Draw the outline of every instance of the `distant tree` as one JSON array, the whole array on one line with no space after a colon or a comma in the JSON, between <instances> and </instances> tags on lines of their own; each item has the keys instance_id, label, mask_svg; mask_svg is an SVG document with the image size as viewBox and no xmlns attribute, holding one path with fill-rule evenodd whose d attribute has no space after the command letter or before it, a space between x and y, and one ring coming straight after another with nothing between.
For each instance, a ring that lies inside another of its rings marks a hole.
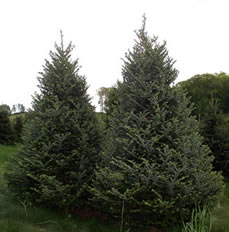
<instances>
[{"instance_id":1,"label":"distant tree","mask_svg":"<svg viewBox=\"0 0 229 232\"><path fill-rule=\"evenodd\" d=\"M132 50L126 54L122 71L123 81L118 90L120 102L118 111L115 115L112 125L111 140L108 144L107 149L97 170L91 191L94 195L93 199L107 214L119 220L123 211L123 221L127 228L131 227L142 231L138 228L156 225L160 225L164 227L189 219L192 210L196 204L204 204L213 205L222 189L222 179L220 175L212 171L212 158L209 154L209 148L203 144L203 140L198 131L198 123L191 114L192 106L181 90L170 87L177 76L177 70L173 67L174 63L173 59L169 57L166 47L166 43L160 44L156 37L150 38L145 30L145 18L142 27L137 33L137 39Z\"/></svg>"},{"instance_id":2,"label":"distant tree","mask_svg":"<svg viewBox=\"0 0 229 232\"><path fill-rule=\"evenodd\" d=\"M65 48L63 44L63 37L60 44L55 46L55 51L50 53L50 61L46 60L43 71L38 79L39 82L40 94L36 94L33 99L33 112L29 114L29 119L25 125L22 138L23 143L16 160L8 167L8 171L6 175L9 187L17 196L33 203L61 209L70 210L80 207L85 207L88 203L88 199L90 195L87 189L91 182L94 175L94 170L96 165L100 160L101 143L102 139L98 122L87 92L88 87L86 83L85 77L78 74L79 69L78 60L72 60L71 55L73 48L71 43Z\"/></svg>"},{"instance_id":3,"label":"distant tree","mask_svg":"<svg viewBox=\"0 0 229 232\"><path fill-rule=\"evenodd\" d=\"M12 144L14 142L12 129L9 117L9 108L5 105L1 105L0 108L0 144Z\"/></svg>"},{"instance_id":4,"label":"distant tree","mask_svg":"<svg viewBox=\"0 0 229 232\"><path fill-rule=\"evenodd\" d=\"M200 121L200 132L204 139L205 144L207 144L211 150L215 158L213 162L214 168L223 172L223 175L227 178L229 178L229 170L228 172L229 164L229 119L228 115L229 111L229 75L222 73L217 74L207 74L197 75L185 81L178 83L176 87L184 89L192 102L194 103L195 107L194 113Z\"/></svg>"},{"instance_id":5,"label":"distant tree","mask_svg":"<svg viewBox=\"0 0 229 232\"><path fill-rule=\"evenodd\" d=\"M108 132L109 129L111 128L113 119L116 111L118 111L119 105L119 92L118 94L119 88L119 82L117 82L117 85L110 88L108 93L106 96L104 104L104 110L105 114L103 116L104 121L106 130Z\"/></svg>"},{"instance_id":6,"label":"distant tree","mask_svg":"<svg viewBox=\"0 0 229 232\"><path fill-rule=\"evenodd\" d=\"M212 97L211 101L209 103L206 107L205 113L203 115L201 119L201 133L204 137L204 141L209 147L211 151L215 158L213 162L213 164L214 168L218 171L222 171L224 176L228 178L229 178L229 118L224 116L225 115L221 112L219 104L217 100L216 100Z\"/></svg>"},{"instance_id":7,"label":"distant tree","mask_svg":"<svg viewBox=\"0 0 229 232\"><path fill-rule=\"evenodd\" d=\"M23 115L18 115L12 119L13 133L14 131L15 142L21 142L21 138L22 132L24 126L25 120L25 116Z\"/></svg>"},{"instance_id":8,"label":"distant tree","mask_svg":"<svg viewBox=\"0 0 229 232\"><path fill-rule=\"evenodd\" d=\"M120 82L118 82L116 86L110 88L110 89L106 97L104 104L104 110L106 114L113 115L116 109L118 108L119 104L119 95L118 90Z\"/></svg>"},{"instance_id":9,"label":"distant tree","mask_svg":"<svg viewBox=\"0 0 229 232\"><path fill-rule=\"evenodd\" d=\"M9 115L11 114L11 111L9 105L5 104L1 104L0 107L0 111L4 111L7 112L8 116Z\"/></svg>"},{"instance_id":10,"label":"distant tree","mask_svg":"<svg viewBox=\"0 0 229 232\"><path fill-rule=\"evenodd\" d=\"M24 105L19 103L17 106L19 114L20 113L24 113L25 112L25 108Z\"/></svg>"},{"instance_id":11,"label":"distant tree","mask_svg":"<svg viewBox=\"0 0 229 232\"><path fill-rule=\"evenodd\" d=\"M104 112L104 104L108 94L109 94L109 93L111 89L111 88L102 87L97 90L98 97L99 95L99 100L98 102L100 106L100 112Z\"/></svg>"},{"instance_id":12,"label":"distant tree","mask_svg":"<svg viewBox=\"0 0 229 232\"><path fill-rule=\"evenodd\" d=\"M25 108L23 104L18 103L18 104L15 105L15 103L12 107L12 108L11 112L14 113L24 113L25 112Z\"/></svg>"},{"instance_id":13,"label":"distant tree","mask_svg":"<svg viewBox=\"0 0 229 232\"><path fill-rule=\"evenodd\" d=\"M12 107L11 111L12 113L16 113L17 111L17 110L15 103Z\"/></svg>"},{"instance_id":14,"label":"distant tree","mask_svg":"<svg viewBox=\"0 0 229 232\"><path fill-rule=\"evenodd\" d=\"M205 112L206 106L209 105L210 100L211 102L211 97L213 94L214 99L218 101L220 105L221 109L223 113L229 113L229 75L228 75L224 73L214 74L210 74L206 73L206 74L199 75L195 75L195 76L185 81L181 82L177 84L178 87L182 87L187 93L187 95L191 97L191 101L195 104L195 109L194 111L195 115L200 116L204 114Z\"/></svg>"}]
</instances>

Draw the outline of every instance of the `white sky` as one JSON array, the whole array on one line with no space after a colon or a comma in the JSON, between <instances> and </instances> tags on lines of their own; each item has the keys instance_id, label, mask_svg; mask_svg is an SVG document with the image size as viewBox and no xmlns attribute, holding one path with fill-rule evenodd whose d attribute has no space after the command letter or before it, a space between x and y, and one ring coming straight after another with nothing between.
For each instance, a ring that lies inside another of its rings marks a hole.
<instances>
[{"instance_id":1,"label":"white sky","mask_svg":"<svg viewBox=\"0 0 229 232\"><path fill-rule=\"evenodd\" d=\"M115 84L117 79L122 80L121 75L122 58L127 50L133 46L135 37L134 30L140 29L142 22L142 16L145 12L147 18L146 27L149 35L158 35L160 41L166 40L170 56L177 61L175 66L179 71L179 76L176 82L187 79L197 74L223 72L229 73L229 33L228 29L229 19L229 0L223 0L0 0L0 104L7 104L11 106L18 103L24 104L26 108L30 107L31 97L37 89L37 80L38 72L42 71L42 66L46 58L49 58L49 51L54 49L54 43L60 41L60 29L64 32L65 45L71 40L75 46L73 58L79 58L79 63L82 67L80 73L87 77L87 81L90 86L89 93L93 98L93 105L97 104L96 90L101 87L109 87Z\"/></svg>"}]
</instances>

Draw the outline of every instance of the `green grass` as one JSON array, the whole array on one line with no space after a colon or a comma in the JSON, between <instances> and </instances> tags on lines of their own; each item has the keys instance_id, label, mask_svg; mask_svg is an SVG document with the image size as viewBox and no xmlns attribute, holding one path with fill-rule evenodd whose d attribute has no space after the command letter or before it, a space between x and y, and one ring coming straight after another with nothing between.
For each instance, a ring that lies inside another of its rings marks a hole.
<instances>
[{"instance_id":1,"label":"green grass","mask_svg":"<svg viewBox=\"0 0 229 232\"><path fill-rule=\"evenodd\" d=\"M209 213L206 207L200 207L198 204L194 210L193 208L191 219L191 221L187 223L183 223L183 225L184 227L182 232L211 232L213 220L212 215L213 214Z\"/></svg>"},{"instance_id":2,"label":"green grass","mask_svg":"<svg viewBox=\"0 0 229 232\"><path fill-rule=\"evenodd\" d=\"M213 213L213 227L212 231L215 232L229 232L229 183L227 183L225 188L224 195L223 199L220 202L215 209Z\"/></svg>"},{"instance_id":3,"label":"green grass","mask_svg":"<svg viewBox=\"0 0 229 232\"><path fill-rule=\"evenodd\" d=\"M17 151L17 146L13 146L3 145L0 144L0 168L3 164L4 165L5 162L8 161L9 157L11 157L15 155Z\"/></svg>"}]
</instances>

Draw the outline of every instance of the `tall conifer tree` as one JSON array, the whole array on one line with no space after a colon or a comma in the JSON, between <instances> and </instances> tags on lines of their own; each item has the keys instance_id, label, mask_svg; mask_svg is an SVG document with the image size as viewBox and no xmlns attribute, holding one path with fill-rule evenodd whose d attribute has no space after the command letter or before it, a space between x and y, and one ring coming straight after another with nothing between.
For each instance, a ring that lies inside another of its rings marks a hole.
<instances>
[{"instance_id":1,"label":"tall conifer tree","mask_svg":"<svg viewBox=\"0 0 229 232\"><path fill-rule=\"evenodd\" d=\"M127 52L122 71L123 83L119 85L120 104L113 121L112 136L111 141L104 156L104 160L98 168L91 192L94 194L94 198L106 212L117 219L121 217L125 225L135 228L142 226L146 227L157 224L165 227L169 225L189 219L191 211L196 204L212 204L222 189L222 183L221 176L212 171L212 159L209 155L209 148L202 143L203 139L198 132L198 122L191 116L192 108L189 101L181 91L170 87L177 76L177 70L173 67L174 63L173 59L169 57L166 47L166 43L159 44L156 37L150 38L145 30L145 18L142 27L137 33L137 39L132 51Z\"/></svg>"},{"instance_id":2,"label":"tall conifer tree","mask_svg":"<svg viewBox=\"0 0 229 232\"><path fill-rule=\"evenodd\" d=\"M63 42L63 36L61 36L61 45L55 45L55 51L50 53L50 62L47 59L39 78L39 83L40 93L34 96L33 106L33 110L29 120L25 126L23 137L23 144L18 155L17 161L13 163L7 174L9 186L19 197L25 198L30 201L48 206L69 209L77 207L84 207L88 199L89 194L87 188L91 181L96 163L99 162L99 155L101 147L101 134L95 114L94 109L90 103L90 99L87 93L88 88L85 77L79 75L79 70L78 59L72 61L71 56L73 48L71 43L65 48Z\"/></svg>"}]
</instances>

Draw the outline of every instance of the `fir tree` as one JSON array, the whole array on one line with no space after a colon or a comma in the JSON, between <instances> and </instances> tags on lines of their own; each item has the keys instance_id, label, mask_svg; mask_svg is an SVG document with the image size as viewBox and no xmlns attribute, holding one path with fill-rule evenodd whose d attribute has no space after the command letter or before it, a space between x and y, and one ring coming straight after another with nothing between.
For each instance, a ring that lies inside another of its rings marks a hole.
<instances>
[{"instance_id":1,"label":"fir tree","mask_svg":"<svg viewBox=\"0 0 229 232\"><path fill-rule=\"evenodd\" d=\"M206 108L205 112L202 116L200 122L200 126L201 130L200 131L204 138L204 142L208 145L211 151L214 156L213 167L218 171L222 171L224 177L229 178L229 136L228 138L229 132L229 121L228 117L223 114L220 108L219 102L218 101L214 99L213 95L212 94L211 100Z\"/></svg>"},{"instance_id":2,"label":"fir tree","mask_svg":"<svg viewBox=\"0 0 229 232\"><path fill-rule=\"evenodd\" d=\"M33 102L33 109L29 119L25 126L22 138L23 144L21 148L16 161L9 168L7 175L9 186L18 196L34 203L43 204L46 206L64 209L72 209L76 207L84 207L87 203L89 195L87 189L91 182L96 164L99 160L99 155L101 147L101 138L100 129L97 122L94 109L90 103L90 99L87 93L88 88L85 77L78 74L79 68L78 59L72 61L71 56L73 48L71 43L65 48L63 44L63 37L61 37L61 45L55 45L55 52L50 52L50 61L46 60L43 70L40 74L39 81L40 94L35 94Z\"/></svg>"},{"instance_id":3,"label":"fir tree","mask_svg":"<svg viewBox=\"0 0 229 232\"><path fill-rule=\"evenodd\" d=\"M2 107L2 109L0 106L0 144L13 144L14 142L14 138L12 129L9 117L9 111L6 109Z\"/></svg>"},{"instance_id":4,"label":"fir tree","mask_svg":"<svg viewBox=\"0 0 229 232\"><path fill-rule=\"evenodd\" d=\"M106 213L119 220L123 221L126 226L130 226L136 229L140 226L146 227L153 225L167 226L190 218L191 210L198 204L213 204L222 189L222 180L220 175L212 171L212 158L209 154L209 148L203 144L203 140L198 131L198 122L191 116L192 108L189 101L181 91L170 87L177 76L177 70L173 68L174 62L168 55L165 43L159 44L156 37L150 38L145 30L145 18L142 27L137 33L137 41L132 51L127 52L123 68L123 83L119 86L120 104L113 121L112 136L103 161L96 171L96 176L91 191L94 195L93 201L98 202Z\"/></svg>"}]
</instances>

